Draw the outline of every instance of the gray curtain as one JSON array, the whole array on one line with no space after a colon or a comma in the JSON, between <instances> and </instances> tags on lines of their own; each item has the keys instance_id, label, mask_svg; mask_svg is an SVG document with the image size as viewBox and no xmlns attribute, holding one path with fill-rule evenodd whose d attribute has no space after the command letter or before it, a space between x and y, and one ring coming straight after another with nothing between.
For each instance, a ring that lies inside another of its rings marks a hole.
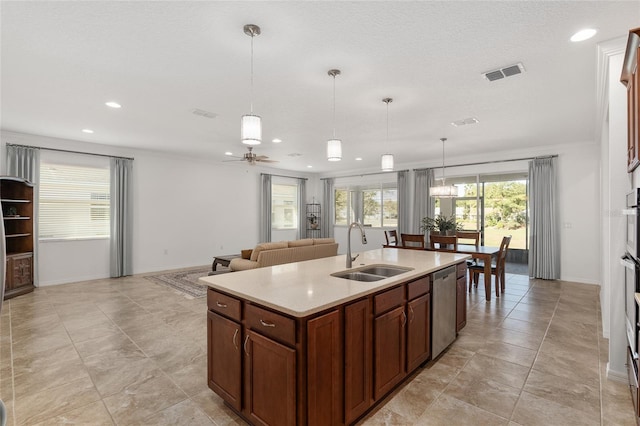
<instances>
[{"instance_id":1,"label":"gray curtain","mask_svg":"<svg viewBox=\"0 0 640 426\"><path fill-rule=\"evenodd\" d=\"M335 201L334 178L328 178L323 180L323 192L321 218L320 226L321 230L321 236L325 238L333 238L334 236L333 220L335 216Z\"/></svg>"},{"instance_id":2,"label":"gray curtain","mask_svg":"<svg viewBox=\"0 0 640 426\"><path fill-rule=\"evenodd\" d=\"M261 189L260 210L261 210L259 226L260 242L271 242L272 216L272 176L269 174L261 174Z\"/></svg>"},{"instance_id":3,"label":"gray curtain","mask_svg":"<svg viewBox=\"0 0 640 426\"><path fill-rule=\"evenodd\" d=\"M33 277L35 287L39 286L38 238L39 200L40 162L40 152L39 148L35 148L22 146L17 146L6 144L7 153L6 168L8 176L16 176L25 179L34 184L33 199L33 224L34 228L33 237Z\"/></svg>"},{"instance_id":4,"label":"gray curtain","mask_svg":"<svg viewBox=\"0 0 640 426\"><path fill-rule=\"evenodd\" d=\"M298 225L299 233L299 239L304 239L307 235L306 228L307 230L306 215L306 208L305 210L306 202L306 179L302 178L298 178L298 198L299 202L298 215L298 219L299 227Z\"/></svg>"},{"instance_id":5,"label":"gray curtain","mask_svg":"<svg viewBox=\"0 0 640 426\"><path fill-rule=\"evenodd\" d=\"M398 233L413 233L410 215L410 205L409 182L408 183L409 175L409 170L397 172L397 186L398 208Z\"/></svg>"},{"instance_id":6,"label":"gray curtain","mask_svg":"<svg viewBox=\"0 0 640 426\"><path fill-rule=\"evenodd\" d=\"M557 198L557 179L555 158L533 159L529 164L529 176L530 224L529 277L551 279L560 279L560 237L558 231Z\"/></svg>"},{"instance_id":7,"label":"gray curtain","mask_svg":"<svg viewBox=\"0 0 640 426\"><path fill-rule=\"evenodd\" d=\"M132 176L133 160L120 158L110 158L110 219L111 223L110 238L110 275L112 278L133 275L133 249L132 244L133 222L133 209Z\"/></svg>"},{"instance_id":8,"label":"gray curtain","mask_svg":"<svg viewBox=\"0 0 640 426\"><path fill-rule=\"evenodd\" d=\"M412 233L419 233L422 218L427 217L434 217L435 213L435 200L429 195L429 188L434 185L434 173L433 169L415 170L414 201L414 216Z\"/></svg>"}]
</instances>

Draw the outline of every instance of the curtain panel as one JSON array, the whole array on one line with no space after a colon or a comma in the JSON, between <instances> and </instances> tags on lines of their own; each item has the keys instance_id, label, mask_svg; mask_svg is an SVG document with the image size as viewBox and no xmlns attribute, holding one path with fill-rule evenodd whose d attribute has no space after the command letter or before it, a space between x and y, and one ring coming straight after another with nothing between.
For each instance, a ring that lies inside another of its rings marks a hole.
<instances>
[{"instance_id":1,"label":"curtain panel","mask_svg":"<svg viewBox=\"0 0 640 426\"><path fill-rule=\"evenodd\" d=\"M298 215L299 239L303 239L307 237L307 233L306 204L306 178L297 178L298 190L298 202L299 206L298 211Z\"/></svg>"},{"instance_id":2,"label":"curtain panel","mask_svg":"<svg viewBox=\"0 0 640 426\"><path fill-rule=\"evenodd\" d=\"M409 174L408 170L397 172L398 219L398 234L406 233L409 234L415 233L412 230L413 227L411 223L410 212Z\"/></svg>"},{"instance_id":3,"label":"curtain panel","mask_svg":"<svg viewBox=\"0 0 640 426\"><path fill-rule=\"evenodd\" d=\"M529 277L545 279L560 279L560 240L558 231L557 196L557 175L555 158L533 159L529 164L529 177L530 187L529 194L531 215L530 220L530 230Z\"/></svg>"},{"instance_id":4,"label":"curtain panel","mask_svg":"<svg viewBox=\"0 0 640 426\"><path fill-rule=\"evenodd\" d=\"M133 223L132 169L133 161L129 159L119 158L110 158L110 165L110 259L110 274L112 278L133 275L133 249L132 245Z\"/></svg>"},{"instance_id":5,"label":"curtain panel","mask_svg":"<svg viewBox=\"0 0 640 426\"><path fill-rule=\"evenodd\" d=\"M414 215L412 233L421 233L420 229L422 218L427 217L434 217L435 213L435 199L430 196L429 190L434 184L434 169L422 169L420 170L416 170L414 179L415 183L414 188ZM428 239L429 232L427 232L426 234Z\"/></svg>"},{"instance_id":6,"label":"curtain panel","mask_svg":"<svg viewBox=\"0 0 640 426\"><path fill-rule=\"evenodd\" d=\"M39 220L39 195L40 173L40 149L36 148L21 146L17 146L6 144L6 150L7 154L6 163L7 174L25 179L34 184L33 201L33 224L34 228L33 243L33 274L34 286L39 287L39 278L38 257L39 251L38 244L39 228L38 224Z\"/></svg>"},{"instance_id":7,"label":"curtain panel","mask_svg":"<svg viewBox=\"0 0 640 426\"><path fill-rule=\"evenodd\" d=\"M271 242L272 217L271 213L272 211L272 175L268 174L261 174L261 188L260 211L259 233L260 238L260 242Z\"/></svg>"},{"instance_id":8,"label":"curtain panel","mask_svg":"<svg viewBox=\"0 0 640 426\"><path fill-rule=\"evenodd\" d=\"M335 187L334 189L335 182L334 178L328 178L323 180L323 196L322 203L325 207L322 207L320 229L321 227L321 236L324 238L334 238L333 218L335 217Z\"/></svg>"}]
</instances>

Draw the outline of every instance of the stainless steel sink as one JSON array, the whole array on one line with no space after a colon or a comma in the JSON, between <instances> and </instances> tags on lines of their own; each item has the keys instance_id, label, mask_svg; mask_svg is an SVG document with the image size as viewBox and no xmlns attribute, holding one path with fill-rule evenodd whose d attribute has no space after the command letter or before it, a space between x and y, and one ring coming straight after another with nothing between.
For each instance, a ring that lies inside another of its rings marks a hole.
<instances>
[{"instance_id":1,"label":"stainless steel sink","mask_svg":"<svg viewBox=\"0 0 640 426\"><path fill-rule=\"evenodd\" d=\"M392 265L370 265L358 269L342 271L331 274L331 276L346 279L364 282L372 282L377 281L397 275L413 270L413 268L403 267Z\"/></svg>"}]
</instances>

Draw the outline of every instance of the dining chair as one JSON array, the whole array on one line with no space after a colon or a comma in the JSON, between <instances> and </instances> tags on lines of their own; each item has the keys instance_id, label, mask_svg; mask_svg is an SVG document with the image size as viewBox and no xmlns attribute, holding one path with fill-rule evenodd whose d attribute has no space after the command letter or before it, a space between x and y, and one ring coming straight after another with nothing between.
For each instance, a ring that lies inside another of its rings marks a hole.
<instances>
[{"instance_id":1,"label":"dining chair","mask_svg":"<svg viewBox=\"0 0 640 426\"><path fill-rule=\"evenodd\" d=\"M496 259L495 266L491 264L491 274L495 276L496 297L499 297L499 292L505 292L505 267L508 248L512 237L510 236L504 236L501 242L500 248ZM468 268L474 279L469 281L470 291L472 283L477 289L480 274L484 272L484 265L479 263ZM485 283L485 286L492 284L490 283Z\"/></svg>"},{"instance_id":2,"label":"dining chair","mask_svg":"<svg viewBox=\"0 0 640 426\"><path fill-rule=\"evenodd\" d=\"M480 231L456 231L456 236L460 244L472 244L479 248L480 242ZM466 241L459 241L464 240Z\"/></svg>"},{"instance_id":3,"label":"dining chair","mask_svg":"<svg viewBox=\"0 0 640 426\"><path fill-rule=\"evenodd\" d=\"M389 231L385 231L385 235L386 243L387 246L391 245L392 246L397 246L398 244L398 235L396 230L391 230Z\"/></svg>"},{"instance_id":4,"label":"dining chair","mask_svg":"<svg viewBox=\"0 0 640 426\"><path fill-rule=\"evenodd\" d=\"M457 250L458 240L456 236L430 235L430 247L432 250L452 252L456 252Z\"/></svg>"},{"instance_id":5,"label":"dining chair","mask_svg":"<svg viewBox=\"0 0 640 426\"><path fill-rule=\"evenodd\" d=\"M401 238L402 248L415 249L425 249L425 240L423 234L408 234L402 233Z\"/></svg>"}]
</instances>

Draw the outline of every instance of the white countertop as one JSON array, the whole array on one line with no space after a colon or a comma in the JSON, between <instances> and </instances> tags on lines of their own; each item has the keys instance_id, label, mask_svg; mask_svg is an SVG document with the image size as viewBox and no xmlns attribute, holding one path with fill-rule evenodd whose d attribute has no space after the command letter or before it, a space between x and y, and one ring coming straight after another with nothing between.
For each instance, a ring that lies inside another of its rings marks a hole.
<instances>
[{"instance_id":1,"label":"white countertop","mask_svg":"<svg viewBox=\"0 0 640 426\"><path fill-rule=\"evenodd\" d=\"M374 282L363 282L334 277L329 274L346 270L346 255L337 256L313 260L203 277L199 279L212 288L222 291L276 310L295 317L304 317L395 285L444 268L470 258L469 255L442 252L389 248L382 248L360 253L350 269L359 269L364 266L382 264L410 267L415 269L395 276Z\"/></svg>"}]
</instances>

